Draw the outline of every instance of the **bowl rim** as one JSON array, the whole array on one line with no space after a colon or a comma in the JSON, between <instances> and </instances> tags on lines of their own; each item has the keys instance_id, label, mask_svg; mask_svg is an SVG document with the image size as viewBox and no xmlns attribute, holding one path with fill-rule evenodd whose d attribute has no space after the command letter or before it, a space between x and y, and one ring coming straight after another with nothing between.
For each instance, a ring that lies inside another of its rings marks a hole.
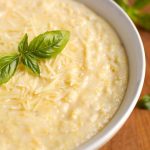
<instances>
[{"instance_id":1,"label":"bowl rim","mask_svg":"<svg viewBox=\"0 0 150 150\"><path fill-rule=\"evenodd\" d=\"M140 76L140 80L137 86L137 90L136 93L134 93L132 102L129 105L129 107L126 106L126 109L125 109L121 118L117 118L117 119L113 121L116 121L115 125L112 126L112 128L108 128L106 132L100 131L103 132L100 136L99 134L93 137L87 141L77 148L77 150L94 150L98 148L100 147L98 146L102 146L106 143L117 133L127 120L131 114L140 96L144 83L146 71L146 61L144 47L142 40L138 31L135 25L130 18L126 13L117 3L112 0L108 0L107 2L109 2L117 11L121 13L128 22L133 30L136 36L137 40L139 43L139 49L141 53L141 64L142 68L140 68L141 70ZM116 116L117 112L116 113L113 118Z\"/></svg>"}]
</instances>

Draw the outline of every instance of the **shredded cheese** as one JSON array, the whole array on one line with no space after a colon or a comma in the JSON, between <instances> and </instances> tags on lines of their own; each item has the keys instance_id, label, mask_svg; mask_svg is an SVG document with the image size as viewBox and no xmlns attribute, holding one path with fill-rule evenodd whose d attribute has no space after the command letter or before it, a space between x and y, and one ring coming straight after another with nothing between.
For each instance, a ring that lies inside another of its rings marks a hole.
<instances>
[{"instance_id":1,"label":"shredded cheese","mask_svg":"<svg viewBox=\"0 0 150 150\"><path fill-rule=\"evenodd\" d=\"M62 29L71 31L71 37L69 42L63 52L53 59L43 61L40 63L41 73L40 77L32 74L26 70L23 65L19 65L18 69L12 79L8 82L0 86L0 149L3 150L24 150L28 149L39 150L69 150L73 149L94 135L106 125L118 108L123 98L127 86L128 76L128 70L127 59L122 45L117 35L107 22L88 9L83 5L71 0L11 0L0 0L0 55L5 55L17 52L17 47L19 42L24 34L28 33L30 40L37 35L46 31Z\"/></svg>"}]
</instances>

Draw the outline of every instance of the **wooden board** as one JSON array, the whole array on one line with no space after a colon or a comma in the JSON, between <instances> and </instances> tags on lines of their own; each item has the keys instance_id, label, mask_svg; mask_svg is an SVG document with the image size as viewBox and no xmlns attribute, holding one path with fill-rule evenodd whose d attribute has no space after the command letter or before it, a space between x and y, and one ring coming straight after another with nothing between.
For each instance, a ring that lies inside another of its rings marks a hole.
<instances>
[{"instance_id":1,"label":"wooden board","mask_svg":"<svg viewBox=\"0 0 150 150\"><path fill-rule=\"evenodd\" d=\"M141 110L136 108L135 109L130 117L126 123L123 127L113 139L104 146L101 150L150 150L150 111ZM146 77L144 87L141 96L145 94L150 93L150 32L147 32L141 29L139 29L140 34L144 43L146 55L147 62L147 66Z\"/></svg>"}]
</instances>

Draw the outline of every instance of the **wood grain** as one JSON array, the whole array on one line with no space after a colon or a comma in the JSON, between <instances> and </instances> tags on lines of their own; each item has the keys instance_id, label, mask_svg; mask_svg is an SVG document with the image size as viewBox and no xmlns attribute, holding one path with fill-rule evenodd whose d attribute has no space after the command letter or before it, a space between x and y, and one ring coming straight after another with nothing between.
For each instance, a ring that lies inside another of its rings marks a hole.
<instances>
[{"instance_id":1,"label":"wood grain","mask_svg":"<svg viewBox=\"0 0 150 150\"><path fill-rule=\"evenodd\" d=\"M150 150L150 111L141 110L136 108L135 109L130 117L126 123L123 127L113 139L104 146L101 150ZM139 29L140 34L142 38L145 48L146 57L147 61L147 66L146 77L144 87L141 96L145 94L150 93L150 32L147 32L141 29Z\"/></svg>"}]
</instances>

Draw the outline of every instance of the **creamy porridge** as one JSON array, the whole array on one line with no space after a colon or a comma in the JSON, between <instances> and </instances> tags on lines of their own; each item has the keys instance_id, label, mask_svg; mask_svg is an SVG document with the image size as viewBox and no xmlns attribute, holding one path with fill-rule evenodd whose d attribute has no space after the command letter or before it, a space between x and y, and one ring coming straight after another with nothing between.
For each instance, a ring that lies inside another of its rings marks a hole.
<instances>
[{"instance_id":1,"label":"creamy porridge","mask_svg":"<svg viewBox=\"0 0 150 150\"><path fill-rule=\"evenodd\" d=\"M0 0L0 54L4 54L17 51L17 45L23 34L28 33L30 40L37 35L46 31L57 30L62 29L70 31L71 35L70 39L65 49L55 58L40 62L41 73L40 77L36 76L24 71L24 67L20 65L14 77L8 82L0 86L0 150L72 150L93 136L98 132L103 129L112 117L118 108L122 100L126 90L128 79L128 69L127 60L124 49L117 35L110 25L102 18L98 16L83 5L75 1L69 0L8 0Z\"/></svg>"}]
</instances>

